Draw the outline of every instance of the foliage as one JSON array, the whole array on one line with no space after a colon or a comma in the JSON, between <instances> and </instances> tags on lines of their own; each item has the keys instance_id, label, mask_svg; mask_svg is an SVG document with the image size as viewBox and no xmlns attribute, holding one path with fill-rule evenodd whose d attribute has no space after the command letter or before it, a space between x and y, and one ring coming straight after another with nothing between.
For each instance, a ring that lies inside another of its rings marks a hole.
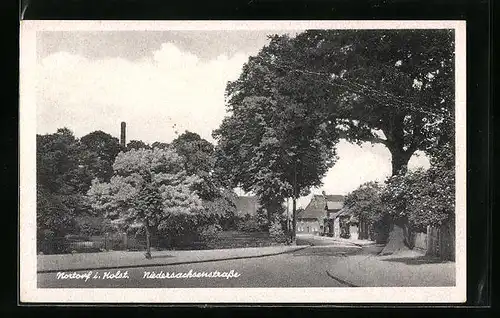
<instances>
[{"instance_id":1,"label":"foliage","mask_svg":"<svg viewBox=\"0 0 500 318\"><path fill-rule=\"evenodd\" d=\"M447 154L441 154L431 160L433 164L428 170L420 169L397 174L388 179L385 185L381 185L375 182L367 182L347 195L344 203L351 213L360 219L370 222L374 225L377 231L382 230L387 219L398 219L407 222L410 229L414 231L425 231L427 226L438 226L454 218L455 208L455 187L453 153L448 147Z\"/></svg>"},{"instance_id":2,"label":"foliage","mask_svg":"<svg viewBox=\"0 0 500 318\"><path fill-rule=\"evenodd\" d=\"M192 174L199 175L205 173L209 173L213 168L213 157L212 157L214 146L206 140L201 138L198 134L187 131L182 134L172 141L172 145L177 153L185 158L185 167L188 174Z\"/></svg>"},{"instance_id":3,"label":"foliage","mask_svg":"<svg viewBox=\"0 0 500 318\"><path fill-rule=\"evenodd\" d=\"M268 45L246 63L239 79L228 86L229 109L237 116L242 105L250 112L259 114L259 108L251 105L265 102L266 107L285 117L300 109L299 116L309 127L319 127L329 132L333 141L340 136L351 141L360 142L365 141L383 143L392 153L393 174L404 168L412 154L417 150L425 150L439 146L453 139L454 73L454 31L444 30L308 30L292 38L288 36L272 36ZM265 131L242 129L245 133L258 140ZM303 137L309 142L318 138L313 131L306 131ZM282 104L283 109L277 110L273 103ZM286 99L285 103L278 102L281 98ZM262 121L257 115L255 121Z\"/></svg>"},{"instance_id":4,"label":"foliage","mask_svg":"<svg viewBox=\"0 0 500 318\"><path fill-rule=\"evenodd\" d=\"M148 226L160 229L164 226L166 221L170 216L183 214L193 215L201 211L201 200L192 189L193 184L198 182L198 178L186 174L183 168L183 159L172 150L167 150L156 148L152 150L148 149L131 150L118 155L113 166L114 174L109 183L104 183L94 180L88 195L94 209L103 212L106 217L113 219L120 218L130 225L135 222L143 222Z\"/></svg>"},{"instance_id":5,"label":"foliage","mask_svg":"<svg viewBox=\"0 0 500 318\"><path fill-rule=\"evenodd\" d=\"M95 131L84 136L80 140L81 147L80 156L80 163L86 171L90 180L97 178L102 181L108 182L113 174L113 170L112 166L118 153L123 150L119 143L118 139L102 131ZM90 181L88 185L90 188Z\"/></svg>"},{"instance_id":6,"label":"foliage","mask_svg":"<svg viewBox=\"0 0 500 318\"><path fill-rule=\"evenodd\" d=\"M84 194L89 189L92 179L109 180L114 158L120 150L117 139L101 131L95 131L78 140L68 128L60 128L55 134L37 135L37 226L41 233L49 231L54 236L59 236L80 231L88 233L95 233L100 230L88 223L78 224L79 218L84 218L92 213L89 202Z\"/></svg>"},{"instance_id":7,"label":"foliage","mask_svg":"<svg viewBox=\"0 0 500 318\"><path fill-rule=\"evenodd\" d=\"M269 229L269 233L271 238L278 243L283 243L287 241L287 238L284 230L283 229L282 224L279 219L275 219L272 223Z\"/></svg>"},{"instance_id":8,"label":"foliage","mask_svg":"<svg viewBox=\"0 0 500 318\"><path fill-rule=\"evenodd\" d=\"M320 118L309 115L308 105L296 103L287 98L264 91L255 91L244 70L239 80L227 86L228 104L231 115L225 118L222 124L212 135L219 141L215 152L216 162L215 175L230 187L240 186L247 192L252 192L258 195L262 204L269 212L269 218L287 197L297 197L307 194L310 188L321 185L321 178L336 160L335 151L331 141L332 133L327 131L319 124ZM256 80L264 86L273 80L272 76Z\"/></svg>"},{"instance_id":9,"label":"foliage","mask_svg":"<svg viewBox=\"0 0 500 318\"><path fill-rule=\"evenodd\" d=\"M214 217L219 219L230 218L235 216L236 210L236 194L232 191L225 189L220 190L220 194L211 201L207 200L203 201L204 213L209 217Z\"/></svg>"},{"instance_id":10,"label":"foliage","mask_svg":"<svg viewBox=\"0 0 500 318\"><path fill-rule=\"evenodd\" d=\"M198 240L198 229L204 224L200 222L199 216L187 214L177 214L171 216L163 221L161 227L158 228L157 235L160 240L159 244L163 247L176 248L191 245Z\"/></svg>"},{"instance_id":11,"label":"foliage","mask_svg":"<svg viewBox=\"0 0 500 318\"><path fill-rule=\"evenodd\" d=\"M77 140L69 129L65 128L60 128L55 134L37 135L37 184L42 186L51 193L66 194L74 193L84 186L79 178L80 173L78 168L79 162L78 156L80 148Z\"/></svg>"},{"instance_id":12,"label":"foliage","mask_svg":"<svg viewBox=\"0 0 500 318\"><path fill-rule=\"evenodd\" d=\"M206 140L201 138L198 134L186 131L175 139L172 143L172 146L178 154L184 158L184 162L185 168L188 174L192 174L198 176L202 181L196 185L196 189L201 198L206 201L213 201L217 198L221 197L220 184L213 178L212 173L214 166L214 159L213 155L214 147L211 143Z\"/></svg>"},{"instance_id":13,"label":"foliage","mask_svg":"<svg viewBox=\"0 0 500 318\"><path fill-rule=\"evenodd\" d=\"M144 149L151 149L151 147L147 144L142 141L138 140L131 140L126 146L126 150L130 150L135 149L135 150Z\"/></svg>"},{"instance_id":14,"label":"foliage","mask_svg":"<svg viewBox=\"0 0 500 318\"><path fill-rule=\"evenodd\" d=\"M152 142L151 148L157 148L166 149L170 147L171 146L167 143L159 142L154 142L153 144Z\"/></svg>"},{"instance_id":15,"label":"foliage","mask_svg":"<svg viewBox=\"0 0 500 318\"><path fill-rule=\"evenodd\" d=\"M226 188L213 176L214 164L214 146L206 140L200 137L198 134L186 131L174 140L171 145L179 155L184 158L184 166L187 173L197 176L202 180L193 187L203 201L203 213L204 217L202 221L210 223L217 222L224 222L235 216L236 208L235 202L236 198L235 192Z\"/></svg>"},{"instance_id":16,"label":"foliage","mask_svg":"<svg viewBox=\"0 0 500 318\"><path fill-rule=\"evenodd\" d=\"M202 241L205 242L209 243L216 239L218 234L221 232L222 228L217 224L211 224L202 227L198 230L199 236Z\"/></svg>"},{"instance_id":17,"label":"foliage","mask_svg":"<svg viewBox=\"0 0 500 318\"><path fill-rule=\"evenodd\" d=\"M262 216L257 215L253 216L247 215L244 218L240 219L237 223L237 228L239 231L248 232L260 232L264 230L267 224L267 220L262 217Z\"/></svg>"},{"instance_id":18,"label":"foliage","mask_svg":"<svg viewBox=\"0 0 500 318\"><path fill-rule=\"evenodd\" d=\"M450 220L454 217L455 209L455 187L454 170L446 167L446 164L438 164L425 171L421 169L415 171L411 171L404 175L397 175L392 177L388 180L386 189L382 197L383 201L387 206L387 210L389 215L407 219L411 228L415 230L424 231L428 225L440 225Z\"/></svg>"},{"instance_id":19,"label":"foliage","mask_svg":"<svg viewBox=\"0 0 500 318\"><path fill-rule=\"evenodd\" d=\"M383 226L385 216L395 219L401 219L407 221L411 229L418 231L424 231L428 225L440 225L454 217L455 205L455 192L454 169L449 167L449 160L435 161L435 165L431 166L428 170L420 169L409 171L405 174L401 173L388 179L384 186L375 182L367 182L347 195L344 204L350 212L361 220L367 221L373 224L379 222L378 227Z\"/></svg>"},{"instance_id":20,"label":"foliage","mask_svg":"<svg viewBox=\"0 0 500 318\"><path fill-rule=\"evenodd\" d=\"M76 224L74 218L75 214L73 209L67 207L63 202L60 195L53 194L42 186L37 186L37 233L39 239L45 239L47 235L49 236L62 237L67 234L73 232L76 228Z\"/></svg>"},{"instance_id":21,"label":"foliage","mask_svg":"<svg viewBox=\"0 0 500 318\"><path fill-rule=\"evenodd\" d=\"M37 135L37 182L41 184L48 190L54 193L67 194L83 194L89 189L92 179L97 178L102 181L109 181L112 174L112 165L116 156L121 149L116 138L101 131L95 131L85 136L78 140L68 128L60 128L55 134Z\"/></svg>"},{"instance_id":22,"label":"foliage","mask_svg":"<svg viewBox=\"0 0 500 318\"><path fill-rule=\"evenodd\" d=\"M89 213L89 205L83 193L88 187L92 177L82 168L84 148L80 142L68 128L60 128L55 134L36 135L37 147L36 151L37 165L37 227L38 233L37 237L38 243L46 242L51 245L50 241L78 231L78 225L75 218Z\"/></svg>"},{"instance_id":23,"label":"foliage","mask_svg":"<svg viewBox=\"0 0 500 318\"><path fill-rule=\"evenodd\" d=\"M78 227L78 231L80 235L87 236L96 236L105 235L106 233L110 233L115 232L115 227L111 224L109 219L106 219L102 217L86 216L82 216L84 217L79 217L75 218Z\"/></svg>"},{"instance_id":24,"label":"foliage","mask_svg":"<svg viewBox=\"0 0 500 318\"><path fill-rule=\"evenodd\" d=\"M348 208L349 212L360 220L366 221L372 223L381 221L385 212L385 207L382 201L381 197L384 187L376 182L368 182L359 186L358 188L351 192L345 197L344 206Z\"/></svg>"}]
</instances>

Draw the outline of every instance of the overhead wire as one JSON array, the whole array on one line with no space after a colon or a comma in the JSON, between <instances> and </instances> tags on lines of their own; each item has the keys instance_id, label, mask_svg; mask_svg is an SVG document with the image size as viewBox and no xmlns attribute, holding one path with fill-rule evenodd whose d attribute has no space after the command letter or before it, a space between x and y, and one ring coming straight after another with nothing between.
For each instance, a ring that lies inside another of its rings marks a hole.
<instances>
[{"instance_id":1,"label":"overhead wire","mask_svg":"<svg viewBox=\"0 0 500 318\"><path fill-rule=\"evenodd\" d=\"M403 97L397 96L389 92L384 92L365 84L361 84L343 77L343 76L330 73L310 71L297 68L273 61L270 61L258 56L253 57L253 58L278 68L289 71L296 72L307 75L312 75L327 78L329 79L325 82L331 85L344 88L350 91L366 97L370 98L383 105L389 104L395 107L401 108L402 107L408 110L419 113L423 113L430 116L439 117L454 122L454 118L442 113L438 113L415 107L413 103L410 103L403 100Z\"/></svg>"}]
</instances>

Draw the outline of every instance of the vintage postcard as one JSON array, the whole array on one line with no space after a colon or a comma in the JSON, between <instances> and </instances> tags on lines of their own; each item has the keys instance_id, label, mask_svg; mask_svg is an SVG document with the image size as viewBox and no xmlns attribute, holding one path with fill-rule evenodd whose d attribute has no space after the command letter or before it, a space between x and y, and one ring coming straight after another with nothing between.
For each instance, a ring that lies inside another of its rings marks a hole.
<instances>
[{"instance_id":1,"label":"vintage postcard","mask_svg":"<svg viewBox=\"0 0 500 318\"><path fill-rule=\"evenodd\" d=\"M20 302L27 303L456 303L466 302L466 70L465 21L21 21L20 78Z\"/></svg>"}]
</instances>

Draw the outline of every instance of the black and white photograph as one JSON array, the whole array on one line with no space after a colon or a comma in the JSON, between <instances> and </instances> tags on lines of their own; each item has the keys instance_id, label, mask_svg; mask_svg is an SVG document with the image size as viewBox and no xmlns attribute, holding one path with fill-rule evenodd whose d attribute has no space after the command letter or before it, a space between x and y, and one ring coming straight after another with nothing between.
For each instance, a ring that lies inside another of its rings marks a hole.
<instances>
[{"instance_id":1,"label":"black and white photograph","mask_svg":"<svg viewBox=\"0 0 500 318\"><path fill-rule=\"evenodd\" d=\"M21 300L37 302L322 302L464 302L466 253L465 84L465 22L459 21L144 21L22 21L21 28L20 97L20 246Z\"/></svg>"}]
</instances>

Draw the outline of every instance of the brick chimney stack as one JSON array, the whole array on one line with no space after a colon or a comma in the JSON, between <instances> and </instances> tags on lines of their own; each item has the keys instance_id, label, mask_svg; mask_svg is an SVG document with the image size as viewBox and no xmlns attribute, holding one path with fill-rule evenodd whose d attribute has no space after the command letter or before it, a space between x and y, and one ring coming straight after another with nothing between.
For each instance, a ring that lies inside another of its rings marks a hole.
<instances>
[{"instance_id":1,"label":"brick chimney stack","mask_svg":"<svg viewBox=\"0 0 500 318\"><path fill-rule=\"evenodd\" d=\"M126 124L125 122L121 122L121 130L120 139L120 143L122 147L126 147Z\"/></svg>"}]
</instances>

